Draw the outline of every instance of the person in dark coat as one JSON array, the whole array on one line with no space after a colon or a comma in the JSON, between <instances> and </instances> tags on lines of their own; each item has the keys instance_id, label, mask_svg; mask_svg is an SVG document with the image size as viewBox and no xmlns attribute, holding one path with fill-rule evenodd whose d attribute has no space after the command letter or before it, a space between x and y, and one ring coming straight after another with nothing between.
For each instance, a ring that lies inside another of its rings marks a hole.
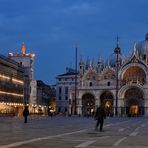
<instances>
[{"instance_id":1,"label":"person in dark coat","mask_svg":"<svg viewBox=\"0 0 148 148\"><path fill-rule=\"evenodd\" d=\"M49 115L52 119L53 114L50 109L49 107L47 111L48 113L48 117Z\"/></svg>"},{"instance_id":2,"label":"person in dark coat","mask_svg":"<svg viewBox=\"0 0 148 148\"><path fill-rule=\"evenodd\" d=\"M95 120L97 120L95 128L95 130L98 130L98 126L100 125L100 131L104 130L103 129L103 126L104 120L106 117L106 115L104 107L101 105L97 108L95 115Z\"/></svg>"},{"instance_id":3,"label":"person in dark coat","mask_svg":"<svg viewBox=\"0 0 148 148\"><path fill-rule=\"evenodd\" d=\"M24 123L27 123L27 117L29 114L28 106L25 106L23 113L24 119Z\"/></svg>"}]
</instances>

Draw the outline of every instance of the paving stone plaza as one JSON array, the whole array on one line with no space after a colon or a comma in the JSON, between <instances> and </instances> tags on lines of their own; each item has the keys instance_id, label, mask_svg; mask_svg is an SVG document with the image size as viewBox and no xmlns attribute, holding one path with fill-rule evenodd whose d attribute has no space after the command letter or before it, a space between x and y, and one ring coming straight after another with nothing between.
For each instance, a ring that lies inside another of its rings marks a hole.
<instances>
[{"instance_id":1,"label":"paving stone plaza","mask_svg":"<svg viewBox=\"0 0 148 148\"><path fill-rule=\"evenodd\" d=\"M27 124L23 123L23 118L9 117L1 117L0 127L0 148L35 148L33 147L40 148L83 148L81 147L88 148L116 148L120 147L129 148L148 148L148 139L147 141L148 133L148 117L140 117L120 118L114 117L106 119L104 125L104 132L94 131L95 121L92 117L87 118L81 117L64 117L58 116L50 118L51 117L43 116L41 117L30 117Z\"/></svg>"}]
</instances>

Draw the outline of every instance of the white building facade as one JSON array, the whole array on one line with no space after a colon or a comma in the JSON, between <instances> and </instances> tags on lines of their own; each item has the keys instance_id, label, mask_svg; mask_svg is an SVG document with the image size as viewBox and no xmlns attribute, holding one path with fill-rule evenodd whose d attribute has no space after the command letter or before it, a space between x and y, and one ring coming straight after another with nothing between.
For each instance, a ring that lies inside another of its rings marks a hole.
<instances>
[{"instance_id":1,"label":"white building facade","mask_svg":"<svg viewBox=\"0 0 148 148\"><path fill-rule=\"evenodd\" d=\"M148 116L148 34L146 34L144 40L136 44L132 50L132 54L127 57L123 56L119 51L118 60L115 55L112 57L108 58L104 65L100 57L95 67L93 60L87 60L86 65L81 58L79 64L79 70L77 76L77 86L75 91L75 73L69 75L68 72L65 74L57 76L57 112L61 112L68 111L69 114L74 114L75 110L75 106L76 106L76 113L82 115L93 114L97 107L101 104L103 104L106 110L108 116L116 115L115 114L117 110L117 115L126 116L139 116L143 115ZM64 99L64 90L68 86L68 92L67 99ZM117 43L117 47L115 49L120 49ZM71 80L65 82L67 79ZM76 91L76 100L75 98L75 93ZM77 104L75 105L75 99Z\"/></svg>"},{"instance_id":2,"label":"white building facade","mask_svg":"<svg viewBox=\"0 0 148 148\"><path fill-rule=\"evenodd\" d=\"M73 69L67 69L67 72L64 74L57 76L56 89L56 109L58 113L62 112L63 113L69 113L70 115L72 108L72 101L74 100L70 99L70 97L72 94L72 90L74 89L75 85L75 73Z\"/></svg>"}]
</instances>

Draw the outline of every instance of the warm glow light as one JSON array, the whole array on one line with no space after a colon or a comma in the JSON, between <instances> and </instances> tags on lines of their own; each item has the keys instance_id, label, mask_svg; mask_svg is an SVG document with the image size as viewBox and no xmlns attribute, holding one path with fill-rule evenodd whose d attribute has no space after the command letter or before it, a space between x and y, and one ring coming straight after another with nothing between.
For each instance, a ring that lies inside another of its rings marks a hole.
<instances>
[{"instance_id":1,"label":"warm glow light","mask_svg":"<svg viewBox=\"0 0 148 148\"><path fill-rule=\"evenodd\" d=\"M10 77L3 75L0 74L0 78L8 80L10 80Z\"/></svg>"},{"instance_id":2,"label":"warm glow light","mask_svg":"<svg viewBox=\"0 0 148 148\"><path fill-rule=\"evenodd\" d=\"M13 93L2 91L0 91L0 94L13 95L11 96L23 97L25 95L21 94Z\"/></svg>"},{"instance_id":3,"label":"warm glow light","mask_svg":"<svg viewBox=\"0 0 148 148\"><path fill-rule=\"evenodd\" d=\"M111 106L111 102L110 101L106 101L105 106L106 107L110 108Z\"/></svg>"},{"instance_id":4,"label":"warm glow light","mask_svg":"<svg viewBox=\"0 0 148 148\"><path fill-rule=\"evenodd\" d=\"M20 103L15 103L9 102L5 103L7 102L0 102L0 104L4 105L15 106L24 106L24 104Z\"/></svg>"},{"instance_id":5,"label":"warm glow light","mask_svg":"<svg viewBox=\"0 0 148 148\"><path fill-rule=\"evenodd\" d=\"M17 80L19 79L12 78L12 79L13 82L22 84L23 86L24 82L21 80ZM0 74L0 78L2 79L9 80L11 79L11 77L10 77Z\"/></svg>"},{"instance_id":6,"label":"warm glow light","mask_svg":"<svg viewBox=\"0 0 148 148\"><path fill-rule=\"evenodd\" d=\"M36 107L37 105L36 104L32 104L32 107Z\"/></svg>"},{"instance_id":7,"label":"warm glow light","mask_svg":"<svg viewBox=\"0 0 148 148\"><path fill-rule=\"evenodd\" d=\"M12 81L22 84L24 84L24 82L20 80L18 80L14 78L12 78Z\"/></svg>"}]
</instances>

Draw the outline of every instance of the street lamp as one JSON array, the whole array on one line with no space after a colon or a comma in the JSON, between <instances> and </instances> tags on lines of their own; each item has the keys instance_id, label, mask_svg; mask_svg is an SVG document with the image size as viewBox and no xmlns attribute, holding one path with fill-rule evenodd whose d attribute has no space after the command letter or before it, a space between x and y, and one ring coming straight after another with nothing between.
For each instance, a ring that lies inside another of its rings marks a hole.
<instances>
[{"instance_id":1,"label":"street lamp","mask_svg":"<svg viewBox=\"0 0 148 148\"><path fill-rule=\"evenodd\" d=\"M121 52L121 50L119 46L119 39L117 35L117 45L115 49L114 48L114 52L116 55L116 99L115 110L115 114L117 117L118 113L118 77L119 63L119 56Z\"/></svg>"}]
</instances>

